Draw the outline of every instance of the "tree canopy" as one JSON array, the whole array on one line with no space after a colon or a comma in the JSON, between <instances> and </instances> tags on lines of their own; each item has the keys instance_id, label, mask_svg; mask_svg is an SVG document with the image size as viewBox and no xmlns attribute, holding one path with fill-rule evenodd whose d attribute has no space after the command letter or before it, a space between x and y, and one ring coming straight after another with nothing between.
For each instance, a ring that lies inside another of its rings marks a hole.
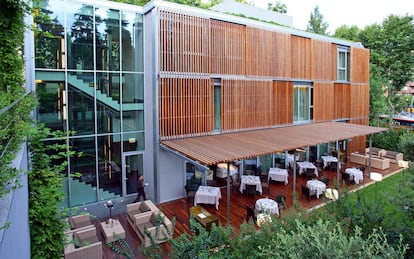
<instances>
[{"instance_id":1,"label":"tree canopy","mask_svg":"<svg viewBox=\"0 0 414 259\"><path fill-rule=\"evenodd\" d=\"M268 5L268 10L269 10L280 13L287 13L287 6L283 3L281 1L277 1L273 4L269 2Z\"/></svg>"},{"instance_id":2,"label":"tree canopy","mask_svg":"<svg viewBox=\"0 0 414 259\"><path fill-rule=\"evenodd\" d=\"M313 11L310 15L310 19L307 26L307 31L309 32L318 33L316 34L328 35L327 29L329 25L328 23L323 20L323 15L320 13L318 4L316 5Z\"/></svg>"}]
</instances>

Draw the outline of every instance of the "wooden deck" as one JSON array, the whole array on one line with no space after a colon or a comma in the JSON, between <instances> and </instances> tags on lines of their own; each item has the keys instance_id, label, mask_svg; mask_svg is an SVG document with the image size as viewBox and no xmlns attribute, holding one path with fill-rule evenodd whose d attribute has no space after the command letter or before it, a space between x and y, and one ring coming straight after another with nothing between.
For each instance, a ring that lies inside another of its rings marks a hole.
<instances>
[{"instance_id":1,"label":"wooden deck","mask_svg":"<svg viewBox=\"0 0 414 259\"><path fill-rule=\"evenodd\" d=\"M263 194L259 195L247 197L241 194L237 191L231 192L230 211L231 209L230 224L237 230L241 224L245 219L246 214L245 209L240 205L254 205L256 199L263 197L273 198L278 194L284 194L287 198L287 206L290 207L293 205L292 193L293 185L293 177L289 174L289 185L277 182L271 182L269 193L264 190ZM157 205L165 214L169 218L176 217L176 222L174 238L185 232L189 233L189 208L193 205L188 203L186 198L176 200ZM216 183L221 187L222 197L220 201L219 209L217 211L214 205L203 205L203 207L218 218L221 225L227 225L228 220L227 216L227 194L226 181ZM126 214L120 214L113 217L119 219L126 232L126 241L133 252L136 258L145 258L139 253L137 248L142 244L136 234L126 220ZM300 184L306 185L306 179L301 176L296 176L296 190L298 194L298 199L299 205L303 208L311 208L320 205L324 202L323 198L318 199L314 198L309 201L306 197L301 197ZM385 170L380 170L372 169L372 171L379 172L386 177L398 172L403 169L392 163L390 168ZM368 168L366 168L363 182L357 185L353 184L347 186L348 190L353 190L374 182L368 178ZM117 254L105 245L103 245L103 258L111 259L114 258L126 258ZM336 176L336 172L325 170L321 173L325 176L330 178L330 186L334 186L333 181ZM167 258L170 251L170 246L167 242L161 245L164 253L164 258ZM101 227L97 219L94 223L97 228L99 240L104 240ZM361 166L348 163L344 168L355 166ZM280 214L283 218L283 209ZM106 219L99 219L101 221Z\"/></svg>"}]
</instances>

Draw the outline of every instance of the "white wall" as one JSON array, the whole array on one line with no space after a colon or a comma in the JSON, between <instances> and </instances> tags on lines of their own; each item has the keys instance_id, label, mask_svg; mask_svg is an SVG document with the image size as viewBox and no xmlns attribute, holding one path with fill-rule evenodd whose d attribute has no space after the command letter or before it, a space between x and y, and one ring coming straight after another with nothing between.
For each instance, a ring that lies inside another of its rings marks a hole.
<instances>
[{"instance_id":1,"label":"white wall","mask_svg":"<svg viewBox=\"0 0 414 259\"><path fill-rule=\"evenodd\" d=\"M159 174L160 202L165 202L182 198L185 196L184 185L185 187L185 161L180 157L168 151L160 150L159 154L159 158L162 162L159 166Z\"/></svg>"}]
</instances>

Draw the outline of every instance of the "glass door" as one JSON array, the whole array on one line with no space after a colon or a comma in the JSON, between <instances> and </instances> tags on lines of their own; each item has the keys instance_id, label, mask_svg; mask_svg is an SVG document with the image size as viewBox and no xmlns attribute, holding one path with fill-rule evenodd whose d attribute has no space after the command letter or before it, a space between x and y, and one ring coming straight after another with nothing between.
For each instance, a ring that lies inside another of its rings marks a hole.
<instances>
[{"instance_id":1,"label":"glass door","mask_svg":"<svg viewBox=\"0 0 414 259\"><path fill-rule=\"evenodd\" d=\"M123 154L123 177L124 181L123 186L123 196L127 195L134 194L137 192L137 180L139 175L143 175L143 154L141 153L132 152L128 152ZM145 175L144 178L145 180Z\"/></svg>"}]
</instances>

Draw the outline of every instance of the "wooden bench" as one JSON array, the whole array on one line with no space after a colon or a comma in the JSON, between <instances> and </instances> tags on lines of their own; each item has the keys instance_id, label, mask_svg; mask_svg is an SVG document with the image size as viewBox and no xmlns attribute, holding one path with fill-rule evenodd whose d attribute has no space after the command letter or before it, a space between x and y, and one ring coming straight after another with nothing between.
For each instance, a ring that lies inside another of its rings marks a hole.
<instances>
[{"instance_id":1,"label":"wooden bench","mask_svg":"<svg viewBox=\"0 0 414 259\"><path fill-rule=\"evenodd\" d=\"M396 164L398 164L398 161L403 161L403 153L401 153L399 152L386 150L386 154L382 157L390 159L390 162Z\"/></svg>"},{"instance_id":2,"label":"wooden bench","mask_svg":"<svg viewBox=\"0 0 414 259\"><path fill-rule=\"evenodd\" d=\"M356 164L367 165L367 162L368 156L364 154L356 152L354 152L350 154L350 162L351 162Z\"/></svg>"}]
</instances>

